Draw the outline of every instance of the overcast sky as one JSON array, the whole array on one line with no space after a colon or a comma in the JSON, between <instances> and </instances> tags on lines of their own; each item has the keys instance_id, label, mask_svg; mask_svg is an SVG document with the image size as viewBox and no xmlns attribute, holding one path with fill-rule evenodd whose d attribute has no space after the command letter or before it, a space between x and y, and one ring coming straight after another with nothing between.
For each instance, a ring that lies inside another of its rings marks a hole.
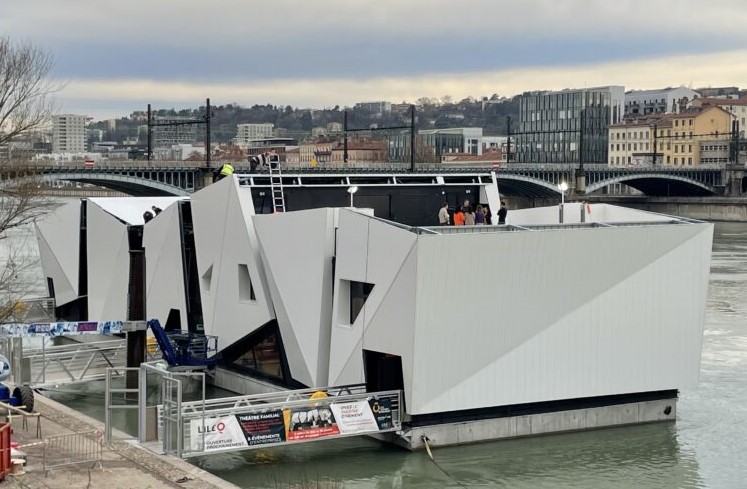
<instances>
[{"instance_id":1,"label":"overcast sky","mask_svg":"<svg viewBox=\"0 0 747 489\"><path fill-rule=\"evenodd\" d=\"M58 97L62 110L105 118L144 109L149 101L157 108L199 106L209 96L213 104L271 104L321 108L369 100L414 101L419 97L513 95L527 90L554 89L613 84L637 89L670 86L747 86L747 11L742 0L404 0L0 0L0 34L22 41L30 41L52 52L57 60L53 75L67 84Z\"/></svg>"}]
</instances>

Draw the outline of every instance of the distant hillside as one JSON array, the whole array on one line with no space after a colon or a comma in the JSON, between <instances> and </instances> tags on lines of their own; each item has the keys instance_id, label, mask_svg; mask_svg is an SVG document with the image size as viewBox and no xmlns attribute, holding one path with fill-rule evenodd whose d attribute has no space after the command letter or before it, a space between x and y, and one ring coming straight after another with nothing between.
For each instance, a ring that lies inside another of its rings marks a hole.
<instances>
[{"instance_id":1,"label":"distant hillside","mask_svg":"<svg viewBox=\"0 0 747 489\"><path fill-rule=\"evenodd\" d=\"M518 120L518 98L501 98L494 95L480 99L468 98L453 103L447 95L442 100L422 98L416 102L417 129L461 127L483 127L485 135L506 135L507 117L511 116L515 127ZM300 109L289 106L257 105L250 107L229 104L213 107L212 136L214 142L229 142L236 134L236 125L240 123L273 123L276 128L285 128L290 136L298 138L310 134L313 127L325 127L329 123L343 123L343 108L338 107L321 109ZM350 128L367 128L374 124L383 127L406 125L410 123L410 115L408 110L397 111L378 117L358 110L348 109L348 124ZM128 118L119 118L115 130L110 130L106 122L91 123L90 128L104 130L104 140L120 142L139 136L141 141L145 142L145 131L138 132L138 127L146 124L142 121L133 121ZM174 109L153 111L156 116L175 116L200 118L204 116L204 106L196 110L187 109L179 110Z\"/></svg>"}]
</instances>

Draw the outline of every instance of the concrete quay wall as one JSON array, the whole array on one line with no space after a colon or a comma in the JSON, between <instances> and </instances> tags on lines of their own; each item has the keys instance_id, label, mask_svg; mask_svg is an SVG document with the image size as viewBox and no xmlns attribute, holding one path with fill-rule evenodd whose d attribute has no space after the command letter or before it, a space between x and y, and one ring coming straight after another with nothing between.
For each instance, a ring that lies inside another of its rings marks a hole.
<instances>
[{"instance_id":1,"label":"concrete quay wall","mask_svg":"<svg viewBox=\"0 0 747 489\"><path fill-rule=\"evenodd\" d=\"M747 198L709 197L630 197L605 195L588 197L587 201L605 203L638 209L653 212L707 221L718 221L747 222Z\"/></svg>"}]
</instances>

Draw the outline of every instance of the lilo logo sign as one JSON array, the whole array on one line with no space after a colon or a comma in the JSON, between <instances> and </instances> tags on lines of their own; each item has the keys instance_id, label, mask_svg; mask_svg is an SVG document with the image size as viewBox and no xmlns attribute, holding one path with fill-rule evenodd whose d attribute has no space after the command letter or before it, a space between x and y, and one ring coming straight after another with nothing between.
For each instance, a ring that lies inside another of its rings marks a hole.
<instances>
[{"instance_id":1,"label":"lilo logo sign","mask_svg":"<svg viewBox=\"0 0 747 489\"><path fill-rule=\"evenodd\" d=\"M222 434L225 428L225 425L223 421L219 421L211 425L199 426L197 430L198 434L219 432L217 433Z\"/></svg>"}]
</instances>

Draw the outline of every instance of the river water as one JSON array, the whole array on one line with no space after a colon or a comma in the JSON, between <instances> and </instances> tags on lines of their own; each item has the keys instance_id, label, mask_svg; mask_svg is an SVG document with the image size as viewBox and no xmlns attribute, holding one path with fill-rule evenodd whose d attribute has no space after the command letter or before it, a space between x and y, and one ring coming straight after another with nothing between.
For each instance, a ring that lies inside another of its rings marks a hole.
<instances>
[{"instance_id":1,"label":"river water","mask_svg":"<svg viewBox=\"0 0 747 489\"><path fill-rule=\"evenodd\" d=\"M423 451L412 453L363 438L331 440L280 448L259 449L242 453L218 454L191 460L198 466L243 488L348 488L352 489L437 488L589 488L747 488L747 313L747 223L717 223L714 240L700 383L698 389L681 392L676 423L664 423L434 449L435 465ZM67 392L50 394L64 403L98 417L103 415L103 396Z\"/></svg>"}]
</instances>

